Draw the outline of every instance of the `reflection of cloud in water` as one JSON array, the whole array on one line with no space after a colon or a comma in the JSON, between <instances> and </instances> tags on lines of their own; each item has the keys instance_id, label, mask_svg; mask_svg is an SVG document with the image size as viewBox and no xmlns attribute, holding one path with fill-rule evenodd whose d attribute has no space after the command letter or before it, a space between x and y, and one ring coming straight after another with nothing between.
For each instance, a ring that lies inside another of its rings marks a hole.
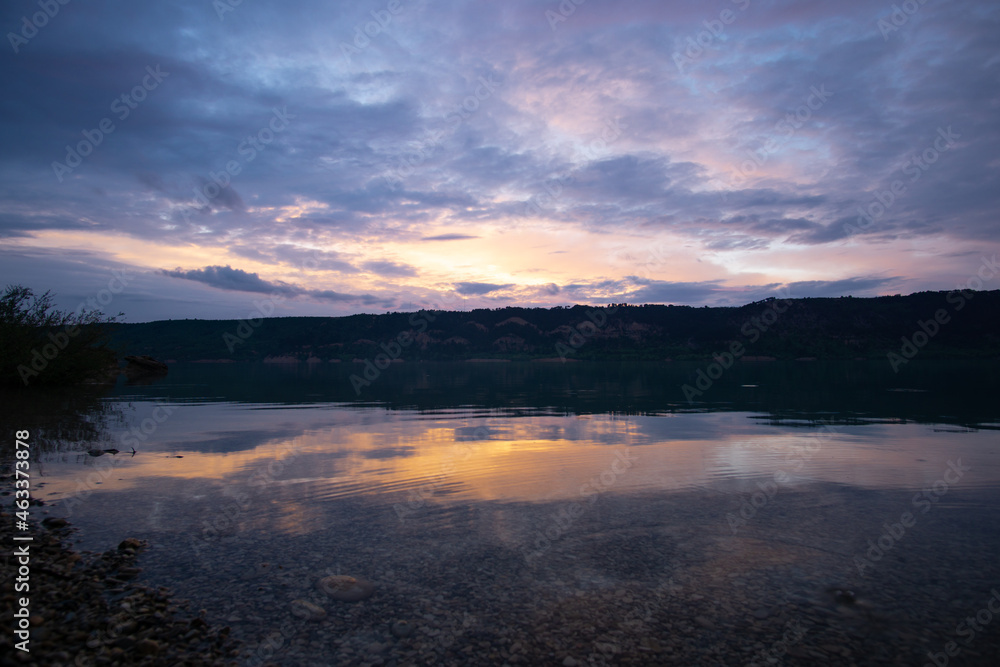
<instances>
[{"instance_id":1,"label":"reflection of cloud in water","mask_svg":"<svg viewBox=\"0 0 1000 667\"><path fill-rule=\"evenodd\" d=\"M370 459L385 459L410 456L413 455L415 451L413 447L406 446L404 447L386 447L359 452L362 457Z\"/></svg>"},{"instance_id":2,"label":"reflection of cloud in water","mask_svg":"<svg viewBox=\"0 0 1000 667\"><path fill-rule=\"evenodd\" d=\"M202 434L203 439L163 442L162 447L168 449L181 449L209 454L214 453L224 453L251 450L263 445L284 441L300 436L305 432L303 428L284 428L273 430L223 431Z\"/></svg>"},{"instance_id":3,"label":"reflection of cloud in water","mask_svg":"<svg viewBox=\"0 0 1000 667\"><path fill-rule=\"evenodd\" d=\"M454 430L454 437L456 442L465 442L495 440L501 440L509 435L509 430L505 428L496 426L488 426L484 424L479 426L470 426L456 427Z\"/></svg>"},{"instance_id":4,"label":"reflection of cloud in water","mask_svg":"<svg viewBox=\"0 0 1000 667\"><path fill-rule=\"evenodd\" d=\"M268 484L252 490L284 506L334 498L363 497L390 503L407 502L411 491L448 488L448 493L425 494L428 503L486 500L523 501L577 497L581 486L606 469L618 449L639 456L636 465L615 485L614 493L684 488L710 488L733 493L783 469L797 485L823 481L869 488L920 488L938 478L948 456L974 462L977 484L1000 478L998 455L983 447L989 433L938 434L919 424L864 424L840 426L837 433L818 433L816 429L759 423L754 413L697 413L663 416L618 415L502 417L471 411L434 417L407 411L327 409L235 410L231 405L209 404L179 410L169 423L173 431L171 440L147 446L136 458L123 461L100 488L102 493L137 487L161 494L169 478L183 479L203 489L218 485L246 487L249 476L280 462L279 470ZM74 492L74 480L85 475L81 464L68 460L49 462L49 490L61 495ZM210 422L245 426L245 430L214 431L203 427ZM795 454L805 448L816 449L808 458ZM309 425L294 428L297 417ZM177 452L185 458L166 458Z\"/></svg>"}]
</instances>

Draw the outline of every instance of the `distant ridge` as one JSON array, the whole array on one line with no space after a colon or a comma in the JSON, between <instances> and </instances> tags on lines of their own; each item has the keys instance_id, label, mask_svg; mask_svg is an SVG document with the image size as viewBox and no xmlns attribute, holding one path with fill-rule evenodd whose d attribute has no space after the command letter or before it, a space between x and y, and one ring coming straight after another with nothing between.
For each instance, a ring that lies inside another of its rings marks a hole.
<instances>
[{"instance_id":1,"label":"distant ridge","mask_svg":"<svg viewBox=\"0 0 1000 667\"><path fill-rule=\"evenodd\" d=\"M303 362L355 361L484 360L710 359L729 353L740 359L891 359L893 352L905 361L911 358L1000 358L1000 290L973 292L922 292L905 296L769 299L737 307L707 307L613 304L605 307L505 308L464 311L422 311L415 313L362 314L342 317L289 317L252 320L175 320L117 325L114 338L130 354L145 354L168 361L230 360L255 361L278 358Z\"/></svg>"}]
</instances>

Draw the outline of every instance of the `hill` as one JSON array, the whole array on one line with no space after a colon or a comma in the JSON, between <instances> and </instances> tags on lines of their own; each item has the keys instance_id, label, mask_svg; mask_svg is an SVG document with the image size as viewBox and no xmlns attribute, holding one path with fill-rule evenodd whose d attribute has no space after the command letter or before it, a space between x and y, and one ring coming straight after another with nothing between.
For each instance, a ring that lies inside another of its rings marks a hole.
<instances>
[{"instance_id":1,"label":"hill","mask_svg":"<svg viewBox=\"0 0 1000 667\"><path fill-rule=\"evenodd\" d=\"M557 360L620 359L710 359L729 355L747 360L814 358L829 359L882 358L899 365L918 355L922 358L1000 358L1000 290L973 292L923 292L904 296L785 299L772 298L738 307L706 307L612 304L605 307L507 308L327 317L290 317L249 320L175 320L117 325L113 337L129 354L147 354L169 361L328 361L377 360L382 366L390 360L551 359Z\"/></svg>"}]
</instances>

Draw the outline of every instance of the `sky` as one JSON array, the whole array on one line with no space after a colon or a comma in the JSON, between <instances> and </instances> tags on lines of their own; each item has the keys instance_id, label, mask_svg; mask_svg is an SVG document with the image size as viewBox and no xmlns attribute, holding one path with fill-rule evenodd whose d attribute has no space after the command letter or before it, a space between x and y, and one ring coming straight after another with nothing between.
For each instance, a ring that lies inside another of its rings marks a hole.
<instances>
[{"instance_id":1,"label":"sky","mask_svg":"<svg viewBox=\"0 0 1000 667\"><path fill-rule=\"evenodd\" d=\"M132 322L186 318L237 319L255 315L338 315L398 311L621 303L740 305L768 297L865 296L1000 285L974 278L1000 249L1000 3L956 0L860 1L717 0L713 2L580 0L495 2L187 0L164 2L6 0L0 12L0 286L18 284L53 293L62 309L97 308Z\"/></svg>"}]
</instances>

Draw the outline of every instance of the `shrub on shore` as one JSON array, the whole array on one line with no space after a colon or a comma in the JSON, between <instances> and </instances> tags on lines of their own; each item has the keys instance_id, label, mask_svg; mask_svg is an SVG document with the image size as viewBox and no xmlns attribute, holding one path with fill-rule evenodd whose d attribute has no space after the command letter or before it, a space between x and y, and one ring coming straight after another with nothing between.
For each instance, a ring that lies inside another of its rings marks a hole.
<instances>
[{"instance_id":1,"label":"shrub on shore","mask_svg":"<svg viewBox=\"0 0 1000 667\"><path fill-rule=\"evenodd\" d=\"M124 313L109 316L98 310L79 309L72 313L55 310L51 291L36 295L32 289L19 285L8 285L0 298L0 384L9 386L68 385L99 377L116 363L116 355L109 345L112 326Z\"/></svg>"}]
</instances>

